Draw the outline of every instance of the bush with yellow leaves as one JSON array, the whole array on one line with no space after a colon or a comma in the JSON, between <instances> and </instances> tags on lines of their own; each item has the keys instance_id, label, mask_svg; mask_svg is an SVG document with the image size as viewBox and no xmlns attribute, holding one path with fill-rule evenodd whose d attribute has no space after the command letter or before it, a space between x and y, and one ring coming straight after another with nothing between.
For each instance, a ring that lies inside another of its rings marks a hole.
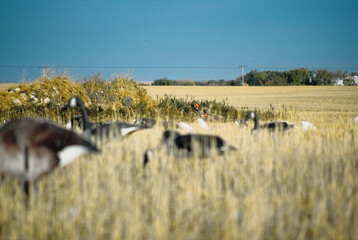
<instances>
[{"instance_id":1,"label":"bush with yellow leaves","mask_svg":"<svg viewBox=\"0 0 358 240\"><path fill-rule=\"evenodd\" d=\"M116 118L128 119L137 116L147 116L149 117L154 115L155 103L147 94L146 90L142 88L130 78L127 76L118 76L109 81L105 80L98 75L94 75L75 83L69 74L63 73L57 74L50 70L45 72L36 80L30 83L20 83L5 91L0 92L0 119L12 119L28 117L44 117L53 121L60 122L64 119L68 119L68 113L61 110L71 97L76 96L80 97L83 101L88 109L90 118L94 118L101 121Z\"/></svg>"}]
</instances>

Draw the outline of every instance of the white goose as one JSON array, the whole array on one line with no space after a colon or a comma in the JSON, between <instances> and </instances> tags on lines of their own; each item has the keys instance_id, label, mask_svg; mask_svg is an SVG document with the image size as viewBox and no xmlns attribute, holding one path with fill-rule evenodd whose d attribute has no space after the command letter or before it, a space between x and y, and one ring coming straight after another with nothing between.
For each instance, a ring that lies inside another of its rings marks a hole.
<instances>
[{"instance_id":1,"label":"white goose","mask_svg":"<svg viewBox=\"0 0 358 240\"><path fill-rule=\"evenodd\" d=\"M317 131L317 128L311 123L307 121L301 121L301 129L304 131L312 130Z\"/></svg>"}]
</instances>

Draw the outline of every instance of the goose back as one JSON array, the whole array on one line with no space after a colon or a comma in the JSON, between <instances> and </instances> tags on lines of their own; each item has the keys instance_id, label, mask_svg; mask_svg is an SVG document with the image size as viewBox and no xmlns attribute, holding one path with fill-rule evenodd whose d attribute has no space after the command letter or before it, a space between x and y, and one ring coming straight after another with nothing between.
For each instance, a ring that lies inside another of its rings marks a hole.
<instances>
[{"instance_id":1,"label":"goose back","mask_svg":"<svg viewBox=\"0 0 358 240\"><path fill-rule=\"evenodd\" d=\"M250 111L249 113L248 111L246 118L245 117L245 122L246 122L251 119L255 120L254 121L254 127L252 130L252 132L261 130L262 129L266 129L270 131L271 132L277 131L280 132L285 132L292 128L294 128L294 125L290 124L285 121L277 122L272 122L266 123L262 125L259 124L259 120L257 114L254 112Z\"/></svg>"},{"instance_id":2,"label":"goose back","mask_svg":"<svg viewBox=\"0 0 358 240\"><path fill-rule=\"evenodd\" d=\"M99 139L102 143L103 139L108 139L114 137L121 137L132 133L138 130L146 128L152 128L155 124L155 119L143 119L142 121L138 121L142 124L133 124L122 122L111 122L91 123L89 120L88 114L85 106L83 102L79 97L75 96L70 99L68 103L68 107L79 107L81 111L82 115L83 125L83 134L86 139L97 141Z\"/></svg>"},{"instance_id":3,"label":"goose back","mask_svg":"<svg viewBox=\"0 0 358 240\"><path fill-rule=\"evenodd\" d=\"M202 158L210 157L213 152L215 152L218 154L222 154L228 151L236 151L236 148L226 143L220 136L204 134L190 134L180 135L178 132L170 130L166 130L163 134L161 142L156 149L160 149L164 148L165 153L173 156L177 158L191 158L195 156ZM153 156L153 151L154 150L150 149L145 152L143 165L145 166L151 160Z\"/></svg>"},{"instance_id":4,"label":"goose back","mask_svg":"<svg viewBox=\"0 0 358 240\"><path fill-rule=\"evenodd\" d=\"M62 167L68 164L82 154L88 152L96 152L100 151L96 147L73 132L43 120L27 119L22 120L18 120L5 124L0 130L0 174L13 176L18 178L22 181L35 181L54 170L57 167Z\"/></svg>"}]
</instances>

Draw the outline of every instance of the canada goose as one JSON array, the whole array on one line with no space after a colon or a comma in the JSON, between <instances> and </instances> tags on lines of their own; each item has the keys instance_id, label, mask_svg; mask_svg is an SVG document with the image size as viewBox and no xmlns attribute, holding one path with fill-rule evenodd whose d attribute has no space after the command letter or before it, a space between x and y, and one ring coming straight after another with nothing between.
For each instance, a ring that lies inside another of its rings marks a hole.
<instances>
[{"instance_id":1,"label":"canada goose","mask_svg":"<svg viewBox=\"0 0 358 240\"><path fill-rule=\"evenodd\" d=\"M83 118L81 114L79 115L71 116L71 117L70 121L66 124L66 129L73 129L78 127L79 128L83 129L83 125L82 121L83 123Z\"/></svg>"},{"instance_id":2,"label":"canada goose","mask_svg":"<svg viewBox=\"0 0 358 240\"><path fill-rule=\"evenodd\" d=\"M83 134L86 139L90 139L93 137L97 138L99 136L102 141L102 137L108 138L112 136L117 136L121 137L129 134L141 129L148 128L152 127L155 123L154 119L147 120L145 124L137 125L124 122L113 122L97 123L99 124L89 122L88 114L85 106L83 102L80 98L75 96L70 99L68 103L67 107L79 107L81 111L83 119L82 118L83 126Z\"/></svg>"},{"instance_id":3,"label":"canada goose","mask_svg":"<svg viewBox=\"0 0 358 240\"><path fill-rule=\"evenodd\" d=\"M254 119L254 124L255 122L254 129L253 127L252 131L257 131L261 129L268 129L270 132L277 131L285 132L294 127L294 125L290 124L289 123L284 121L280 122L272 122L266 123L262 125L259 124L259 120L258 117L255 112L250 111L247 115L245 121L247 121L251 119Z\"/></svg>"},{"instance_id":4,"label":"canada goose","mask_svg":"<svg viewBox=\"0 0 358 240\"><path fill-rule=\"evenodd\" d=\"M133 120L133 124L138 125L144 125L148 128L149 128L153 127L156 123L156 120L152 118L143 118L139 119L135 119Z\"/></svg>"},{"instance_id":5,"label":"canada goose","mask_svg":"<svg viewBox=\"0 0 358 240\"><path fill-rule=\"evenodd\" d=\"M24 119L22 120L16 120L5 124L0 130L0 175L10 175L19 179L25 193L29 194L29 182L33 182L35 190L37 187L37 181L43 176L50 173L58 167L62 167L68 164L84 153L93 152L100 152L96 147L73 132L45 121L46 120Z\"/></svg>"},{"instance_id":6,"label":"canada goose","mask_svg":"<svg viewBox=\"0 0 358 240\"><path fill-rule=\"evenodd\" d=\"M236 151L237 149L232 146L227 144L221 137L214 135L194 134L190 134L180 135L178 132L170 130L166 130L163 134L161 142L157 148L159 149L164 147L167 154L173 155L178 158L181 157L190 158L196 156L203 158L205 157L209 157L212 150L216 150L217 154L222 154L228 151ZM144 159L143 166L145 167L152 158L153 154L153 149L148 149L144 155Z\"/></svg>"}]
</instances>

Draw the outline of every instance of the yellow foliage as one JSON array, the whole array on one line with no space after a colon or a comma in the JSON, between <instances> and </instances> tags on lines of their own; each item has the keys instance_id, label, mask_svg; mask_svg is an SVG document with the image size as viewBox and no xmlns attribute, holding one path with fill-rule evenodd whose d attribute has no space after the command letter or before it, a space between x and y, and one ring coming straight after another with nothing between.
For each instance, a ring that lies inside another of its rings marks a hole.
<instances>
[{"instance_id":1,"label":"yellow foliage","mask_svg":"<svg viewBox=\"0 0 358 240\"><path fill-rule=\"evenodd\" d=\"M74 83L70 77L58 75L57 77L51 78L44 76L41 77L37 80L31 83L24 83L16 84L13 88L6 91L0 92L0 97L2 103L1 110L8 110L14 107L18 107L22 106L25 110L28 107L36 105L47 106L48 104L59 105L67 103L68 99L72 96L76 95L82 98L87 103L89 99L84 90L78 83Z\"/></svg>"},{"instance_id":2,"label":"yellow foliage","mask_svg":"<svg viewBox=\"0 0 358 240\"><path fill-rule=\"evenodd\" d=\"M1 103L0 110L2 114L2 118L7 118L22 117L15 115L22 114L30 115L34 117L44 115L43 110L49 111L45 116L50 119L57 114L60 107L68 102L71 97L76 96L81 98L89 110L90 117L97 117L101 113L101 120L105 119L108 120L112 118L127 116L133 116L136 114L143 114L143 112L154 112L155 103L148 95L146 91L131 79L125 76L119 76L112 81L98 80L93 80L82 82L74 82L70 76L65 74L50 74L46 71L40 78L30 83L22 83L14 85L13 88L6 90L0 92L0 99ZM125 97L130 97L130 102L125 102ZM145 105L145 109L141 108Z\"/></svg>"}]
</instances>

